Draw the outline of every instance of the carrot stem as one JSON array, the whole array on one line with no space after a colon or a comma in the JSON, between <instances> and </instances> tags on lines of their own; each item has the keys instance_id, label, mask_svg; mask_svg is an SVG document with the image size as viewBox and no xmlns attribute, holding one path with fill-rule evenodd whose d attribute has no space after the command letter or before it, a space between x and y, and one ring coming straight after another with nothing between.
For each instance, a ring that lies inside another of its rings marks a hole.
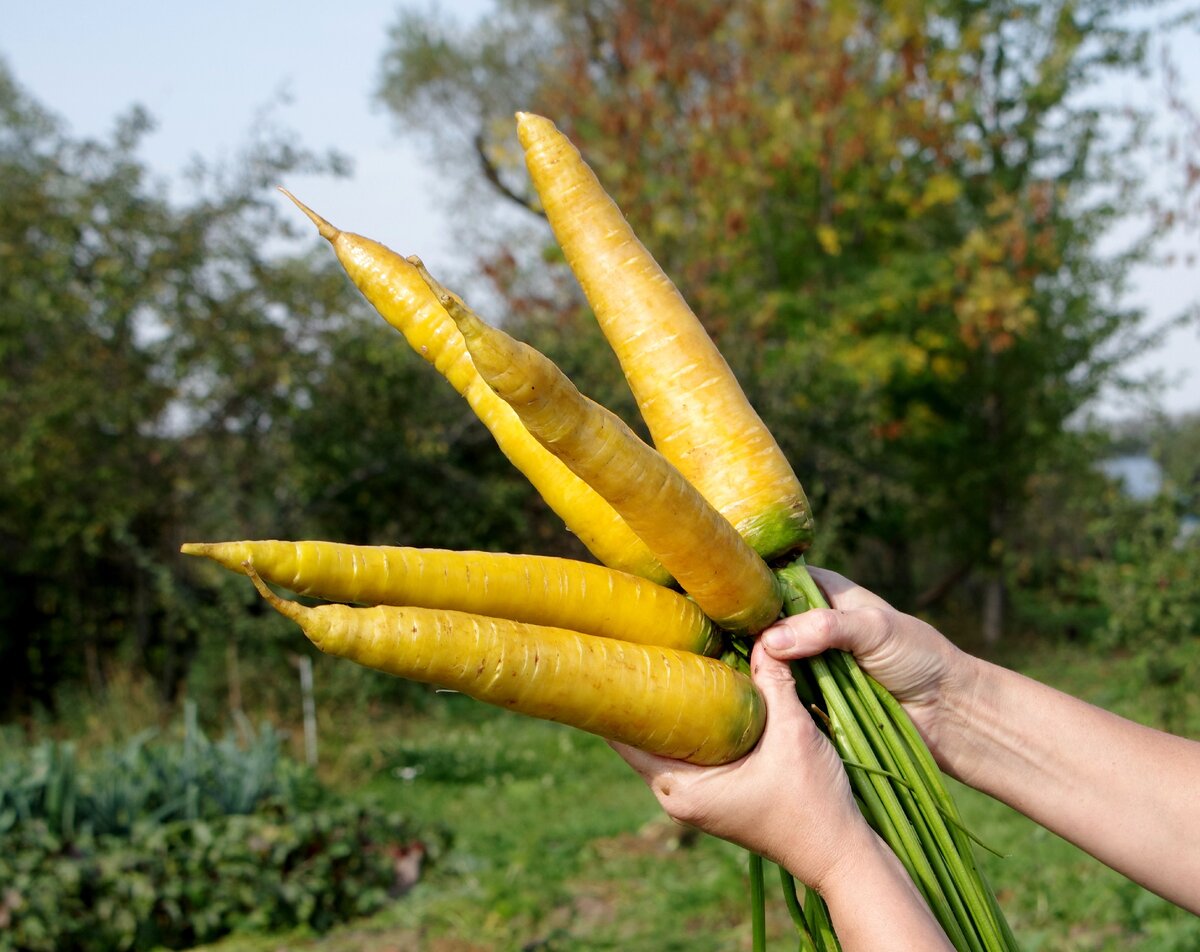
<instances>
[{"instance_id":1,"label":"carrot stem","mask_svg":"<svg viewBox=\"0 0 1200 952\"><path fill-rule=\"evenodd\" d=\"M830 736L849 771L850 779L865 816L899 857L957 949L975 952L1010 952L1016 948L1015 940L973 858L969 834L964 828L931 754L899 703L860 669L852 655L831 650L806 662L824 699ZM790 614L829 605L801 558L776 572L784 592L784 609Z\"/></svg>"},{"instance_id":2,"label":"carrot stem","mask_svg":"<svg viewBox=\"0 0 1200 952\"><path fill-rule=\"evenodd\" d=\"M247 559L243 564L243 568L262 597L278 612L291 620L299 622L304 616L303 608L293 602L281 598L267 586L257 573L251 561Z\"/></svg>"},{"instance_id":3,"label":"carrot stem","mask_svg":"<svg viewBox=\"0 0 1200 952\"><path fill-rule=\"evenodd\" d=\"M749 875L752 927L752 949L756 952L766 952L765 897L764 862L760 855L749 851Z\"/></svg>"}]
</instances>

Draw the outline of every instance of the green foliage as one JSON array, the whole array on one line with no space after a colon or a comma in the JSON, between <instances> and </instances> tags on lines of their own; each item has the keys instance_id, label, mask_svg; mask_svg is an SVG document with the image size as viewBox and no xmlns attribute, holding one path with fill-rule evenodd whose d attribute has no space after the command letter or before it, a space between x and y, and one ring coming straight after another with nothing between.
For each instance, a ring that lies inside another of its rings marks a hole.
<instances>
[{"instance_id":1,"label":"green foliage","mask_svg":"<svg viewBox=\"0 0 1200 952\"><path fill-rule=\"evenodd\" d=\"M1200 552L1195 492L1184 490L1168 476L1161 491L1149 499L1133 498L1120 484L1104 476L1101 468L1082 459L1075 473L1040 480L1025 524L1025 550L1012 556L1008 571L1021 592L1017 615L1022 626L1046 639L1070 639L1099 652L1119 654L1132 674L1142 681L1155 701L1155 718L1170 729L1179 729L1200 659L1200 593L1193 581ZM1142 421L1135 427L1115 427L1108 445L1121 454L1145 454L1146 460L1180 450L1173 436L1184 423L1155 426ZM1190 464L1177 459L1186 476Z\"/></svg>"},{"instance_id":2,"label":"green foliage","mask_svg":"<svg viewBox=\"0 0 1200 952\"><path fill-rule=\"evenodd\" d=\"M366 306L326 249L298 251L297 236L319 242L273 188L291 174L346 171L342 157L313 155L282 136L252 142L224 166L203 166L170 197L137 154L152 120L135 109L104 140L76 139L27 95L0 63L0 405L5 451L0 457L0 540L10 555L0 567L0 718L53 708L64 686L82 684L99 694L116 666L151 673L164 700L174 700L194 680L201 695L224 689L226 646L233 639L249 666L295 642L295 633L251 608L255 597L244 579L223 579L180 558L177 546L188 539L315 537L344 541L526 549L557 533L531 489L514 473L457 395Z\"/></svg>"},{"instance_id":3,"label":"green foliage","mask_svg":"<svg viewBox=\"0 0 1200 952\"><path fill-rule=\"evenodd\" d=\"M8 439L0 470L0 539L11 554L0 571L0 668L5 709L50 703L57 683L87 677L98 687L106 658L122 648L157 676L166 695L175 693L197 637L186 621L187 586L172 564L183 516L209 522L216 501L239 501L236 492L218 493L192 480L212 472L196 463L227 452L224 465L252 480L270 453L260 433L263 415L289 406L287 336L277 317L282 308L296 308L296 324L318 311L319 275L302 285L267 257L264 245L281 231L266 185L289 171L316 170L334 164L275 140L251 144L234 175L221 168L200 172L187 205L174 206L135 153L151 119L137 110L120 120L109 141L74 140L26 95L0 63L0 325L0 425Z\"/></svg>"},{"instance_id":4,"label":"green foliage","mask_svg":"<svg viewBox=\"0 0 1200 952\"><path fill-rule=\"evenodd\" d=\"M1179 731L1182 726L1182 710L1189 701L1200 665L1200 592L1195 583L1195 568L1200 560L1200 534L1182 524L1175 500L1162 494L1150 503L1120 511L1097 523L1092 530L1106 556L1091 565L1097 598L1107 614L1107 623L1096 640L1100 647L1119 650L1130 656L1131 666L1158 694L1157 718L1169 729Z\"/></svg>"},{"instance_id":5,"label":"green foliage","mask_svg":"<svg viewBox=\"0 0 1200 952\"><path fill-rule=\"evenodd\" d=\"M1161 495L1147 505L1129 505L1097 522L1091 530L1106 557L1097 560L1094 566L1097 596L1108 612L1108 623L1098 642L1109 647L1133 648L1163 654L1162 663L1167 663L1170 649L1196 640L1200 633L1200 589L1195 584L1195 568L1200 558L1200 534L1185 529L1174 501L1168 495Z\"/></svg>"},{"instance_id":6,"label":"green foliage","mask_svg":"<svg viewBox=\"0 0 1200 952\"><path fill-rule=\"evenodd\" d=\"M301 813L275 809L253 814L136 826L128 837L84 835L68 840L51 833L43 824L30 824L0 838L0 881L6 885L0 904L0 949L38 952L61 949L92 951L187 948L231 933L277 932L303 927L317 932L384 907L400 886L395 860L416 841L413 825L397 816L343 803ZM438 842L424 833L420 848L439 849Z\"/></svg>"},{"instance_id":7,"label":"green foliage","mask_svg":"<svg viewBox=\"0 0 1200 952\"><path fill-rule=\"evenodd\" d=\"M419 830L411 821L371 804L344 802L319 785L310 772L282 756L279 734L266 724L256 732L243 725L244 740L210 741L197 726L194 707L188 707L180 740L154 743L144 732L117 749L96 752L81 766L74 744L46 741L0 765L0 950L187 948L231 933L269 933L301 928L318 932L379 909L415 882L424 859L440 856L449 841L444 831L431 823Z\"/></svg>"},{"instance_id":8,"label":"green foliage","mask_svg":"<svg viewBox=\"0 0 1200 952\"><path fill-rule=\"evenodd\" d=\"M251 813L276 800L300 809L314 805L319 793L314 778L282 756L280 735L266 722L257 731L243 723L241 740L232 732L214 743L198 728L195 706L185 707L183 736L177 743L154 742L153 731L142 732L118 748L100 752L81 768L75 743L45 740L21 756L14 756L0 763L0 835L33 823L43 824L49 833L68 841L78 836L130 836L138 825L213 818Z\"/></svg>"}]
</instances>

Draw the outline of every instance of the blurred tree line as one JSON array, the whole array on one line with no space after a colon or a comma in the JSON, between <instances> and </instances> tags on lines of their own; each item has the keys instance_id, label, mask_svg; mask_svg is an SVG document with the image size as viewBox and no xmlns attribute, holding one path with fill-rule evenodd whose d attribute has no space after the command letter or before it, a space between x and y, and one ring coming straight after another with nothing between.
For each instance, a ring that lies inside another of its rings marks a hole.
<instances>
[{"instance_id":1,"label":"blurred tree line","mask_svg":"<svg viewBox=\"0 0 1200 952\"><path fill-rule=\"evenodd\" d=\"M272 188L289 172L341 170L342 158L309 154L283 141L252 142L230 166L198 169L186 202L171 201L136 154L151 120L137 109L124 116L106 141L73 139L0 68L0 432L0 542L8 554L0 567L0 713L52 705L55 687L77 681L101 688L109 665L126 665L152 675L167 698L178 692L203 642L240 641L248 624L256 633L249 651L263 651L263 627L244 621L257 607L244 587L179 557L178 544L194 538L307 537L465 547L490 541L526 548L543 528L536 500L472 423L469 409L451 391L429 386L428 367L365 307L325 248L316 249L306 228L302 253L280 214L287 205Z\"/></svg>"},{"instance_id":2,"label":"blurred tree line","mask_svg":"<svg viewBox=\"0 0 1200 952\"><path fill-rule=\"evenodd\" d=\"M907 607L933 607L958 594L980 614L985 640L995 641L1003 629L1010 564L1023 557L1044 508L1029 505L1038 486L1089 480L1090 435L1069 425L1154 336L1124 294L1133 268L1150 260L1166 229L1185 215L1197 176L1194 151L1174 152L1180 187L1165 207L1146 186L1147 163L1195 137L1195 117L1182 102L1166 140L1155 139L1149 115L1112 92L1146 73L1156 32L1185 21L1166 4L944 0L713 3L708 0L499 0L495 14L471 27L417 13L402 16L393 32L379 97L407 126L422 129L437 160L516 207L536 212L508 119L516 108L545 113L569 134L714 335L807 485L821 529L817 558L841 566ZM502 312L560 328L591 327L580 297L542 291L556 256L544 233L533 229L534 241L501 240L480 266L506 301ZM1119 223L1137 224L1120 247L1106 240ZM567 341L594 348L586 333L572 332Z\"/></svg>"},{"instance_id":3,"label":"blurred tree line","mask_svg":"<svg viewBox=\"0 0 1200 952\"><path fill-rule=\"evenodd\" d=\"M464 197L463 221L482 309L552 355L586 392L634 419L631 399L549 237L525 182L510 116L519 107L550 115L573 139L710 329L808 487L821 530L815 559L844 569L910 609L967 605L998 637L1011 581L1043 585L1079 554L1078 512L1102 496L1095 431L1068 425L1151 338L1123 295L1132 268L1150 258L1172 208L1153 205L1136 158L1157 156L1144 113L1112 109L1089 90L1146 69L1152 24L1105 2L712 2L708 0L498 0L494 14L468 27L425 13L399 17L384 64L380 100L417 135ZM151 118L134 109L103 142L73 138L0 66L0 421L5 437L0 488L0 715L48 705L66 682L101 687L113 663L149 673L169 698L225 643L258 653L296 644L291 631L260 618L249 587L176 555L184 539L276 537L583 554L470 418L466 405L363 304L324 248L316 248L272 190L287 172L345 172L346 160L267 137L224 166L199 168L185 200L171 199L137 156ZM1114 224L1138 217L1142 232L1117 251L1102 242ZM513 215L465 217L488 194Z\"/></svg>"}]
</instances>

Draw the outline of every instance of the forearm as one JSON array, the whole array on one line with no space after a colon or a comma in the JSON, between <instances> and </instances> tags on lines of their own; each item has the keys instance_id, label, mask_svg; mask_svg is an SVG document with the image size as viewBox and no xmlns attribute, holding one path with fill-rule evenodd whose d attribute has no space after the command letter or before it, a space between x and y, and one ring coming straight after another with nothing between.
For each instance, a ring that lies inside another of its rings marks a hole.
<instances>
[{"instance_id":1,"label":"forearm","mask_svg":"<svg viewBox=\"0 0 1200 952\"><path fill-rule=\"evenodd\" d=\"M936 754L944 769L958 779L1006 803L1128 877L1181 906L1200 914L1200 744L1138 725L1008 670L975 660L968 689L945 707Z\"/></svg>"},{"instance_id":2,"label":"forearm","mask_svg":"<svg viewBox=\"0 0 1200 952\"><path fill-rule=\"evenodd\" d=\"M852 851L852 861L843 862L818 888L825 901L843 952L912 952L915 948L935 952L954 949L895 854L869 829L865 843Z\"/></svg>"}]
</instances>

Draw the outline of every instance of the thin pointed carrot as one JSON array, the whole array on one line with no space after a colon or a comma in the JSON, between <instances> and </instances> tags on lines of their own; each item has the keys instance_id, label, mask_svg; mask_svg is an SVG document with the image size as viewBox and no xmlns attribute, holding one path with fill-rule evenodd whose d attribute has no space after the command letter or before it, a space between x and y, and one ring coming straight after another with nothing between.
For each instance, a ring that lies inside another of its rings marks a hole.
<instances>
[{"instance_id":1,"label":"thin pointed carrot","mask_svg":"<svg viewBox=\"0 0 1200 952\"><path fill-rule=\"evenodd\" d=\"M527 477L545 501L579 539L603 564L665 584L671 581L668 574L608 504L530 437L511 409L479 379L459 333L412 262L376 241L338 229L283 188L279 189L313 222L321 236L329 241L347 274L382 317L404 335L410 346L437 369L466 400L509 460Z\"/></svg>"},{"instance_id":2,"label":"thin pointed carrot","mask_svg":"<svg viewBox=\"0 0 1200 952\"><path fill-rule=\"evenodd\" d=\"M384 606L361 608L332 604L309 608L280 598L247 565L247 572L262 595L277 611L296 622L319 650L396 676L449 688L486 702L540 718L561 722L654 753L699 764L725 763L739 758L756 743L765 722L765 705L749 678L718 660L692 653L595 637L567 630L446 610Z\"/></svg>"},{"instance_id":3,"label":"thin pointed carrot","mask_svg":"<svg viewBox=\"0 0 1200 952\"><path fill-rule=\"evenodd\" d=\"M441 302L461 330L479 374L517 412L527 430L610 503L704 612L721 626L739 632L758 632L777 617L782 599L773 573L726 519L717 512L675 468L610 411L582 395L559 369L537 350L484 323L453 294L445 293Z\"/></svg>"},{"instance_id":4,"label":"thin pointed carrot","mask_svg":"<svg viewBox=\"0 0 1200 952\"><path fill-rule=\"evenodd\" d=\"M747 399L731 369L684 299L641 242L571 142L546 118L528 113L517 113L518 132L531 178L558 242L618 358L657 448L739 531L765 559L770 559L809 545L814 527L804 491L777 443Z\"/></svg>"},{"instance_id":5,"label":"thin pointed carrot","mask_svg":"<svg viewBox=\"0 0 1200 952\"><path fill-rule=\"evenodd\" d=\"M361 546L321 541L258 540L184 544L182 553L206 557L238 573L248 561L263 580L301 594L339 602L447 609L574 630L592 635L713 655L722 648L719 633L695 603L674 591L636 576L593 564L545 556L384 546Z\"/></svg>"}]
</instances>

